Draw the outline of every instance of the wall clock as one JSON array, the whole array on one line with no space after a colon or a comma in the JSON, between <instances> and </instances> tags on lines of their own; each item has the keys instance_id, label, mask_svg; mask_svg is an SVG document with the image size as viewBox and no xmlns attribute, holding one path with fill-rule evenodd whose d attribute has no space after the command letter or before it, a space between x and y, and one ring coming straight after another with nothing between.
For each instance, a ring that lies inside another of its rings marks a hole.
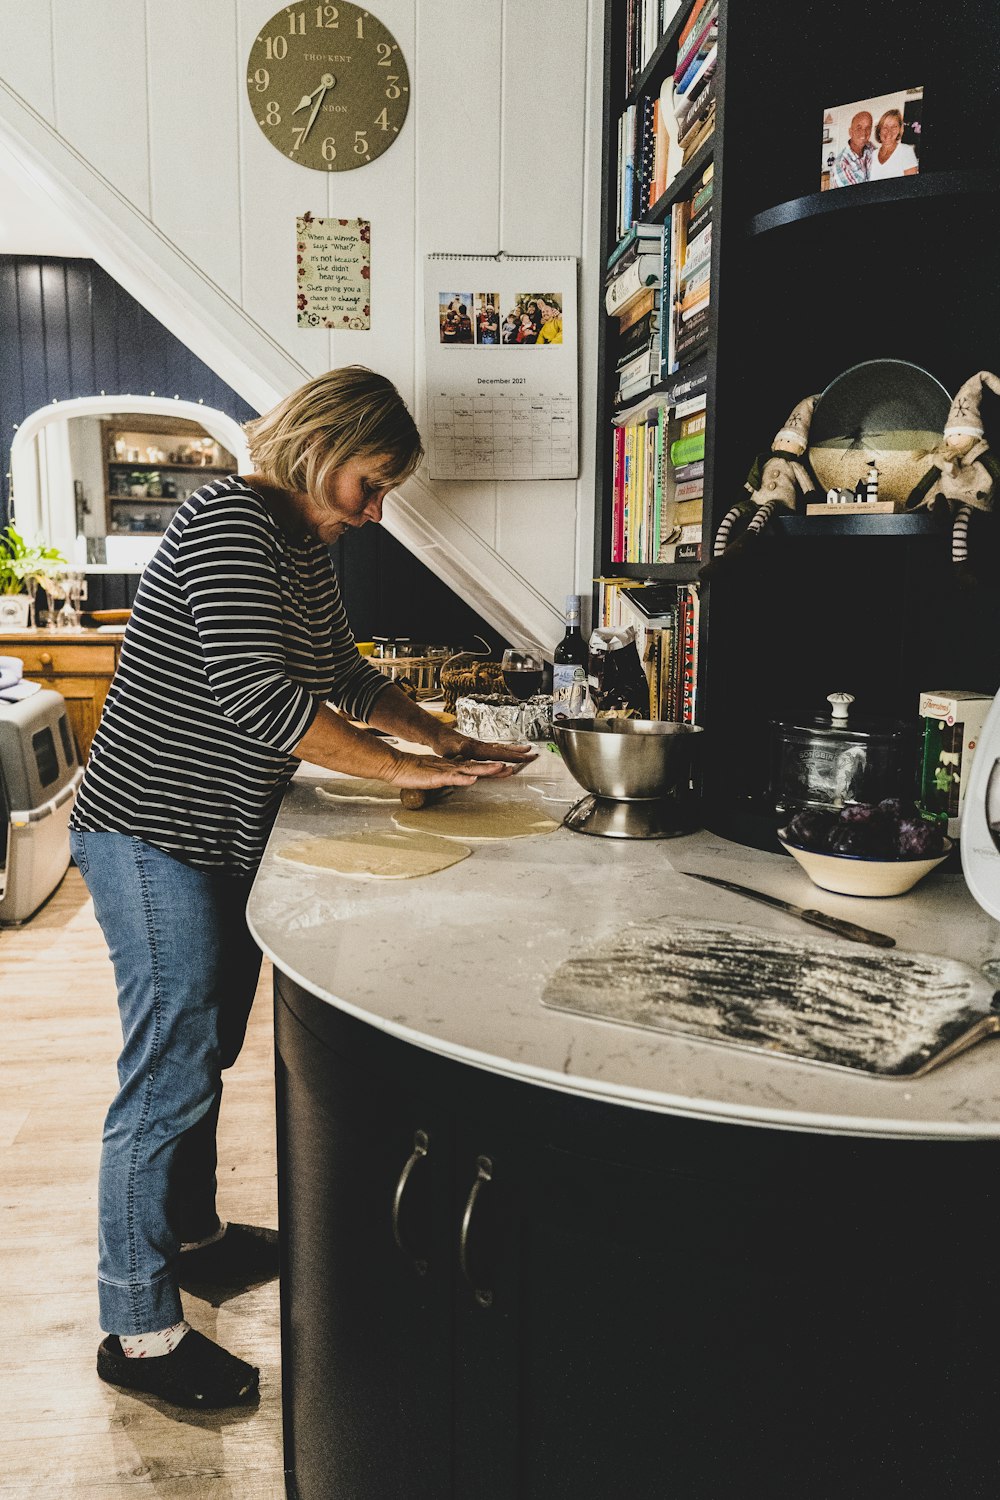
<instances>
[{"instance_id":1,"label":"wall clock","mask_svg":"<svg viewBox=\"0 0 1000 1500\"><path fill-rule=\"evenodd\" d=\"M360 167L380 156L395 141L405 121L409 100L409 79L406 63L392 34L370 11L345 1L337 4L290 5L275 13L260 30L250 51L247 78L248 97L257 123L273 146L291 160L320 171L344 171Z\"/></svg>"}]
</instances>

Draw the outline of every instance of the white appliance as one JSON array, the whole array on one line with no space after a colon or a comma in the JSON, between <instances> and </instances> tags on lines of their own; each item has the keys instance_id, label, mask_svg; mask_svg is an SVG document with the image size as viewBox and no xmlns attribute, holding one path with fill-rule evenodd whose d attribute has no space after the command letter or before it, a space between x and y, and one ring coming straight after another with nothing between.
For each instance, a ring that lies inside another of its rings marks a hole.
<instances>
[{"instance_id":1,"label":"white appliance","mask_svg":"<svg viewBox=\"0 0 1000 1500\"><path fill-rule=\"evenodd\" d=\"M965 791L961 821L961 855L963 871L970 891L980 907L1000 921L1000 694L998 694L984 722L971 768L970 779Z\"/></svg>"},{"instance_id":2,"label":"white appliance","mask_svg":"<svg viewBox=\"0 0 1000 1500\"><path fill-rule=\"evenodd\" d=\"M29 919L60 883L70 862L68 824L76 790L83 776L62 696L53 690L42 689L15 702L0 701L0 924L19 924Z\"/></svg>"}]
</instances>

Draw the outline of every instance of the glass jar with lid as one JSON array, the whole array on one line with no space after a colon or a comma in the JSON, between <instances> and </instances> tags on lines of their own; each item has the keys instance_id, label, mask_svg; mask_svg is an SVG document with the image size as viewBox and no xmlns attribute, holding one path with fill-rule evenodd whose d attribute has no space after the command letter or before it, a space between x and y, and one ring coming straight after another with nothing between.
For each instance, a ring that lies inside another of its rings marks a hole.
<instances>
[{"instance_id":1,"label":"glass jar with lid","mask_svg":"<svg viewBox=\"0 0 1000 1500\"><path fill-rule=\"evenodd\" d=\"M830 713L793 715L771 721L771 797L776 813L789 813L805 808L836 810L848 803L874 803L897 796L909 801L915 797L920 755L920 732L918 722L849 714L855 696L845 692L829 693Z\"/></svg>"}]
</instances>

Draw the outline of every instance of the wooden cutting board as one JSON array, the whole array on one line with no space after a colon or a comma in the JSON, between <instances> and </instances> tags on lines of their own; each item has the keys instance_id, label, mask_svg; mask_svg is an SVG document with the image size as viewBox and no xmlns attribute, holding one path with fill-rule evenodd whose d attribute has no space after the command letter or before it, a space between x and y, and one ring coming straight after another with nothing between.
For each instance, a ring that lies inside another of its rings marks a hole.
<instances>
[{"instance_id":1,"label":"wooden cutting board","mask_svg":"<svg viewBox=\"0 0 1000 1500\"><path fill-rule=\"evenodd\" d=\"M995 988L980 972L956 960L920 953L874 950L836 940L801 940L742 925L663 919L630 927L561 965L547 982L541 1000L548 1007L606 1020L893 1078L916 1078L1000 1029L1000 1016L992 1010Z\"/></svg>"}]
</instances>

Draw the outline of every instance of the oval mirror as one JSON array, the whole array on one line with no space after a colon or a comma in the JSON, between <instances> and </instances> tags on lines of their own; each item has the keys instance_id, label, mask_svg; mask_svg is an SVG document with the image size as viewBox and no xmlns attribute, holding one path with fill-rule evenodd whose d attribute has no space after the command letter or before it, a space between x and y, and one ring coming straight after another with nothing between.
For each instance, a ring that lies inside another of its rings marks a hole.
<instances>
[{"instance_id":1,"label":"oval mirror","mask_svg":"<svg viewBox=\"0 0 1000 1500\"><path fill-rule=\"evenodd\" d=\"M11 494L14 523L30 541L38 537L59 548L74 564L88 572L139 572L152 555L174 512L184 499L210 477L250 470L247 443L240 424L224 413L197 403L153 397L104 395L54 403L33 413L21 423L11 445Z\"/></svg>"}]
</instances>

